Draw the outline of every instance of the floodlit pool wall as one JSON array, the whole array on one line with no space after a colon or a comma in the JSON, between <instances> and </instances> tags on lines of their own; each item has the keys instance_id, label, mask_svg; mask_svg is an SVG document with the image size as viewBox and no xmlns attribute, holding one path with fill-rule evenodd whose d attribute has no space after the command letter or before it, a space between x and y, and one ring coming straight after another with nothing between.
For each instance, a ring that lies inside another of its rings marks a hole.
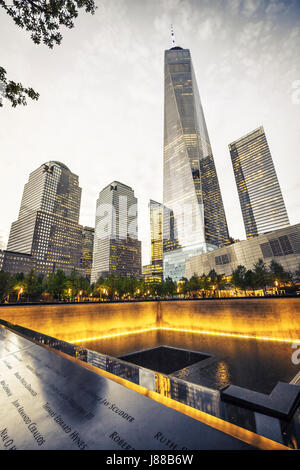
<instances>
[{"instance_id":1,"label":"floodlit pool wall","mask_svg":"<svg viewBox=\"0 0 300 470\"><path fill-rule=\"evenodd\" d=\"M156 309L155 302L139 302L135 303L105 303L67 304L16 306L9 306L0 308L0 318L25 327L63 340L68 341L95 336L120 333L126 331L132 331L153 328L157 326Z\"/></svg>"},{"instance_id":2,"label":"floodlit pool wall","mask_svg":"<svg viewBox=\"0 0 300 470\"><path fill-rule=\"evenodd\" d=\"M201 301L165 303L161 302L161 326L181 329L196 330L211 332L217 331L217 332L275 338L294 339L300 339L300 298L259 298L255 299L225 299Z\"/></svg>"},{"instance_id":3,"label":"floodlit pool wall","mask_svg":"<svg viewBox=\"0 0 300 470\"><path fill-rule=\"evenodd\" d=\"M292 340L300 340L300 298L257 298L258 299L231 299L180 301L163 301L116 303L66 304L4 306L0 307L0 318L5 320L66 341L73 341L94 337L159 328L191 330L204 332L212 334L216 333L245 335Z\"/></svg>"}]
</instances>

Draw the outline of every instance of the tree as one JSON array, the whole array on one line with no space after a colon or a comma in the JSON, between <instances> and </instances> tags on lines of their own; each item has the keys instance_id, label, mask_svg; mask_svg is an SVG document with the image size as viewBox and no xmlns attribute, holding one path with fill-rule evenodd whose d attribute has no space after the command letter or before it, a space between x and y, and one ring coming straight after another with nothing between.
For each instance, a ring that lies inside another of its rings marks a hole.
<instances>
[{"instance_id":1,"label":"tree","mask_svg":"<svg viewBox=\"0 0 300 470\"><path fill-rule=\"evenodd\" d=\"M101 299L103 290L104 290L104 281L105 281L103 277L99 277L95 284L94 283L93 290L93 295L98 296L98 294L100 299Z\"/></svg>"},{"instance_id":2,"label":"tree","mask_svg":"<svg viewBox=\"0 0 300 470\"><path fill-rule=\"evenodd\" d=\"M201 277L200 275L199 282L199 287L204 290L206 290L210 289L211 284L211 280L208 276L203 273Z\"/></svg>"},{"instance_id":3,"label":"tree","mask_svg":"<svg viewBox=\"0 0 300 470\"><path fill-rule=\"evenodd\" d=\"M178 285L178 290L181 295L182 293L185 298L186 294L190 294L190 285L188 279L184 277L182 277L179 282Z\"/></svg>"},{"instance_id":4,"label":"tree","mask_svg":"<svg viewBox=\"0 0 300 470\"><path fill-rule=\"evenodd\" d=\"M238 288L245 291L247 286L246 276L246 272L247 272L245 267L241 265L239 265L232 273L231 284L236 288Z\"/></svg>"},{"instance_id":5,"label":"tree","mask_svg":"<svg viewBox=\"0 0 300 470\"><path fill-rule=\"evenodd\" d=\"M17 301L19 301L21 295L22 296L25 292L26 288L25 287L25 277L23 272L19 273L17 273L12 276L10 284L9 294L16 294L17 292Z\"/></svg>"},{"instance_id":6,"label":"tree","mask_svg":"<svg viewBox=\"0 0 300 470\"><path fill-rule=\"evenodd\" d=\"M31 299L31 300L41 295L43 291L43 276L40 276L42 275L36 277L33 269L25 276L24 280L25 288L27 295L27 300Z\"/></svg>"},{"instance_id":7,"label":"tree","mask_svg":"<svg viewBox=\"0 0 300 470\"><path fill-rule=\"evenodd\" d=\"M13 108L19 105L26 105L27 103L26 99L26 95L34 100L38 100L39 94L31 88L25 88L21 83L17 83L11 80L8 80L6 76L6 70L0 66L0 94L11 102ZM0 96L0 107L3 107L3 104Z\"/></svg>"},{"instance_id":8,"label":"tree","mask_svg":"<svg viewBox=\"0 0 300 470\"><path fill-rule=\"evenodd\" d=\"M79 293L81 292L83 293L79 295L82 295L86 296L89 295L92 291L92 289L89 282L86 277L80 275L78 283L79 289Z\"/></svg>"},{"instance_id":9,"label":"tree","mask_svg":"<svg viewBox=\"0 0 300 470\"><path fill-rule=\"evenodd\" d=\"M215 290L219 291L224 289L227 282L225 277L224 276L224 275L217 274L217 273L213 268L209 273L207 277L207 279L205 283L208 289L209 289L213 290L213 294L215 297Z\"/></svg>"},{"instance_id":10,"label":"tree","mask_svg":"<svg viewBox=\"0 0 300 470\"><path fill-rule=\"evenodd\" d=\"M299 264L297 269L294 274L294 278L295 282L300 282L300 264Z\"/></svg>"},{"instance_id":11,"label":"tree","mask_svg":"<svg viewBox=\"0 0 300 470\"><path fill-rule=\"evenodd\" d=\"M67 278L66 288L70 291L71 297L75 297L77 296L79 291L80 291L80 277L77 272L76 269L73 268L71 273Z\"/></svg>"},{"instance_id":12,"label":"tree","mask_svg":"<svg viewBox=\"0 0 300 470\"><path fill-rule=\"evenodd\" d=\"M147 290L147 286L145 280L143 279L138 279L137 284L136 296L139 297L143 297L145 294Z\"/></svg>"},{"instance_id":13,"label":"tree","mask_svg":"<svg viewBox=\"0 0 300 470\"><path fill-rule=\"evenodd\" d=\"M251 289L254 293L254 291L256 287L256 281L254 272L251 270L247 270L245 274L245 282L246 288Z\"/></svg>"},{"instance_id":14,"label":"tree","mask_svg":"<svg viewBox=\"0 0 300 470\"><path fill-rule=\"evenodd\" d=\"M36 45L42 42L50 48L55 45L60 45L63 37L60 31L62 25L70 29L74 27L74 20L78 17L79 9L84 8L87 13L94 14L97 7L94 0L12 0L12 2L8 2L4 0L0 0L0 4L18 27L25 29L31 33L31 38ZM21 83L17 83L6 78L6 70L0 66L0 82L3 96L9 100L13 107L27 104L26 96L37 101L40 95L31 88L25 88ZM0 106L3 106L1 100L0 98Z\"/></svg>"},{"instance_id":15,"label":"tree","mask_svg":"<svg viewBox=\"0 0 300 470\"><path fill-rule=\"evenodd\" d=\"M198 276L195 273L190 279L188 282L189 289L190 295L194 293L194 295L198 292L200 288L200 284Z\"/></svg>"},{"instance_id":16,"label":"tree","mask_svg":"<svg viewBox=\"0 0 300 470\"><path fill-rule=\"evenodd\" d=\"M279 263L274 260L272 260L270 264L270 279L274 282L279 282L279 284L285 284L292 281L292 277L290 273L284 270L283 266Z\"/></svg>"},{"instance_id":17,"label":"tree","mask_svg":"<svg viewBox=\"0 0 300 470\"><path fill-rule=\"evenodd\" d=\"M265 291L269 282L270 278L266 265L262 259L259 259L255 264L253 268L254 274L255 284L259 287Z\"/></svg>"},{"instance_id":18,"label":"tree","mask_svg":"<svg viewBox=\"0 0 300 470\"><path fill-rule=\"evenodd\" d=\"M223 290L225 287L227 283L226 279L224 276L224 275L217 274L215 270L214 269L209 272L208 277L210 280L210 287L212 287L214 291L215 290Z\"/></svg>"},{"instance_id":19,"label":"tree","mask_svg":"<svg viewBox=\"0 0 300 470\"><path fill-rule=\"evenodd\" d=\"M9 295L11 282L11 278L10 273L9 273L2 270L0 272L0 303L2 303L6 298Z\"/></svg>"},{"instance_id":20,"label":"tree","mask_svg":"<svg viewBox=\"0 0 300 470\"><path fill-rule=\"evenodd\" d=\"M105 279L103 285L107 293L109 299L112 300L115 298L117 290L116 290L118 282L116 276L111 274L106 278Z\"/></svg>"},{"instance_id":21,"label":"tree","mask_svg":"<svg viewBox=\"0 0 300 470\"><path fill-rule=\"evenodd\" d=\"M166 296L170 295L173 297L177 290L177 286L175 282L169 277L167 277L164 283L164 292Z\"/></svg>"},{"instance_id":22,"label":"tree","mask_svg":"<svg viewBox=\"0 0 300 470\"><path fill-rule=\"evenodd\" d=\"M17 273L13 275L13 283L20 283L18 282L22 283L24 281L25 277L23 272L19 272L21 273Z\"/></svg>"},{"instance_id":23,"label":"tree","mask_svg":"<svg viewBox=\"0 0 300 470\"><path fill-rule=\"evenodd\" d=\"M67 286L67 278L65 274L62 270L57 270L52 276L49 280L49 292L53 297L58 299L59 300L64 296L65 290Z\"/></svg>"}]
</instances>

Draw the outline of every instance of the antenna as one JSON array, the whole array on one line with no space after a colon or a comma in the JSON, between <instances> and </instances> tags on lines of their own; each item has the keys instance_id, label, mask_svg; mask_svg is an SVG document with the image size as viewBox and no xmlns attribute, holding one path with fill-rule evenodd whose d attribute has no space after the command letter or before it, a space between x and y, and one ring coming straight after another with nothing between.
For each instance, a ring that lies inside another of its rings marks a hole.
<instances>
[{"instance_id":1,"label":"antenna","mask_svg":"<svg viewBox=\"0 0 300 470\"><path fill-rule=\"evenodd\" d=\"M175 47L176 45L174 31L172 24L171 25L171 29L172 43L172 47Z\"/></svg>"}]
</instances>

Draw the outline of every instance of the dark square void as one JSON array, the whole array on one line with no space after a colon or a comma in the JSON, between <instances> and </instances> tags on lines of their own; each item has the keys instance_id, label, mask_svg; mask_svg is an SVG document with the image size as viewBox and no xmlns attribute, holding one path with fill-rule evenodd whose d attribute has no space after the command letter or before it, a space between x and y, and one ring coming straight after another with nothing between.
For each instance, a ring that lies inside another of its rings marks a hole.
<instances>
[{"instance_id":1,"label":"dark square void","mask_svg":"<svg viewBox=\"0 0 300 470\"><path fill-rule=\"evenodd\" d=\"M166 346L160 346L158 347L139 351L118 357L118 358L136 365L162 373L169 374L211 357L210 355L203 353Z\"/></svg>"}]
</instances>

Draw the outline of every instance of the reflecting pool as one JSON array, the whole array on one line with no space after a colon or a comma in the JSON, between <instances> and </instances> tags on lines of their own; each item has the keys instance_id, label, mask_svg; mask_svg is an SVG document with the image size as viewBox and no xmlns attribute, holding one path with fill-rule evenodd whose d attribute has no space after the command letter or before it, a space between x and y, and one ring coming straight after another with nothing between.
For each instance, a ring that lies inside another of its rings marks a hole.
<instances>
[{"instance_id":1,"label":"reflecting pool","mask_svg":"<svg viewBox=\"0 0 300 470\"><path fill-rule=\"evenodd\" d=\"M216 389L220 389L227 385L232 384L247 388L264 393L270 393L278 381L290 382L300 370L300 365L294 365L292 361L292 355L294 351L289 343L283 343L250 339L232 338L193 333L155 330L147 332L91 341L81 342L80 346L112 356L119 357L133 352L164 345L201 352L213 356L208 360L194 364L171 374L177 377L190 382L207 386Z\"/></svg>"}]
</instances>

